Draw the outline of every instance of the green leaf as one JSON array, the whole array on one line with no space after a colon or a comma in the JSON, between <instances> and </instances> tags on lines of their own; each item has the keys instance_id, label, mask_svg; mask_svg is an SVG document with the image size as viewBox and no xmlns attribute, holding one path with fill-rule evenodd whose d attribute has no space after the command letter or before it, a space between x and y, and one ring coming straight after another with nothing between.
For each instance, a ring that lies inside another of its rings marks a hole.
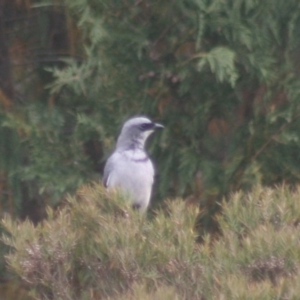
<instances>
[{"instance_id":1,"label":"green leaf","mask_svg":"<svg viewBox=\"0 0 300 300\"><path fill-rule=\"evenodd\" d=\"M199 60L198 67L201 72L207 64L213 74L214 73L220 82L226 82L226 81L230 83L233 88L238 77L238 73L235 66L235 52L230 49L226 47L216 47Z\"/></svg>"}]
</instances>

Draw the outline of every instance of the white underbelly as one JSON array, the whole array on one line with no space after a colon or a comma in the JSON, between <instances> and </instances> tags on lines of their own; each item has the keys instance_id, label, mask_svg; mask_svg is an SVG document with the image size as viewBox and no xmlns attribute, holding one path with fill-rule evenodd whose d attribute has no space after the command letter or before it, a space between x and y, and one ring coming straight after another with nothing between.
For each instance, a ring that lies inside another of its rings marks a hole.
<instances>
[{"instance_id":1,"label":"white underbelly","mask_svg":"<svg viewBox=\"0 0 300 300\"><path fill-rule=\"evenodd\" d=\"M111 173L110 178L110 187L115 188L119 188L130 197L133 204L138 205L142 207L147 207L150 200L153 182L154 172L152 163L149 159L145 162L140 162L128 161L122 164L119 164L115 170Z\"/></svg>"}]
</instances>

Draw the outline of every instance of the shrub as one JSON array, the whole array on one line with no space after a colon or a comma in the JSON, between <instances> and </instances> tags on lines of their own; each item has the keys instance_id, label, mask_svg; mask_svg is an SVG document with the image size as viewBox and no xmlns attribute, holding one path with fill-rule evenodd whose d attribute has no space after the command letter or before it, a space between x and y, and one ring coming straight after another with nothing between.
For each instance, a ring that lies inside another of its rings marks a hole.
<instances>
[{"instance_id":1,"label":"shrub","mask_svg":"<svg viewBox=\"0 0 300 300\"><path fill-rule=\"evenodd\" d=\"M27 284L36 299L204 299L297 299L300 292L299 281L299 226L300 206L299 199L300 189L293 191L284 186L274 189L264 189L257 187L247 194L240 192L231 196L231 200L222 204L223 212L218 217L221 235L215 240L209 235L203 236L203 244L196 243L196 236L193 228L198 211L179 199L166 202L165 208L155 211L148 217L132 210L121 195L107 194L100 185L95 184L80 189L75 197L69 197L60 211L56 212L48 208L48 219L36 226L29 221L15 222L8 216L2 221L7 233L3 237L3 241L11 248L11 252L6 258L11 270Z\"/></svg>"}]
</instances>

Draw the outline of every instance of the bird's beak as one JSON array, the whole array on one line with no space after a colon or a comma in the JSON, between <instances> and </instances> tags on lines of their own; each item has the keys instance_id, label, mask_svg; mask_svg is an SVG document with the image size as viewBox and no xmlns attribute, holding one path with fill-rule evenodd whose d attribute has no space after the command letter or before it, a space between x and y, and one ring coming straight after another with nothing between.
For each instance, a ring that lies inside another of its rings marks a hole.
<instances>
[{"instance_id":1,"label":"bird's beak","mask_svg":"<svg viewBox=\"0 0 300 300\"><path fill-rule=\"evenodd\" d=\"M160 129L164 129L164 126L158 123L154 123L154 128L155 130Z\"/></svg>"}]
</instances>

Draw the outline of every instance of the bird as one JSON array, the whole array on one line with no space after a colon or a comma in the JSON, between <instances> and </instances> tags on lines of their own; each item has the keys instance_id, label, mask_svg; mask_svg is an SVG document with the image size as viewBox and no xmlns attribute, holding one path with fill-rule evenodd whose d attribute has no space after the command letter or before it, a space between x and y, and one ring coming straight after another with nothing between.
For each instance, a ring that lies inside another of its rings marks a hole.
<instances>
[{"instance_id":1,"label":"bird","mask_svg":"<svg viewBox=\"0 0 300 300\"><path fill-rule=\"evenodd\" d=\"M137 209L142 212L146 211L150 201L154 179L155 172L153 164L145 149L145 144L149 136L157 130L165 128L162 124L155 123L147 117L141 116L131 118L124 123L117 141L115 149L107 161L104 168L103 183L108 190L113 190L117 189L127 196L131 203L133 208Z\"/></svg>"}]
</instances>

